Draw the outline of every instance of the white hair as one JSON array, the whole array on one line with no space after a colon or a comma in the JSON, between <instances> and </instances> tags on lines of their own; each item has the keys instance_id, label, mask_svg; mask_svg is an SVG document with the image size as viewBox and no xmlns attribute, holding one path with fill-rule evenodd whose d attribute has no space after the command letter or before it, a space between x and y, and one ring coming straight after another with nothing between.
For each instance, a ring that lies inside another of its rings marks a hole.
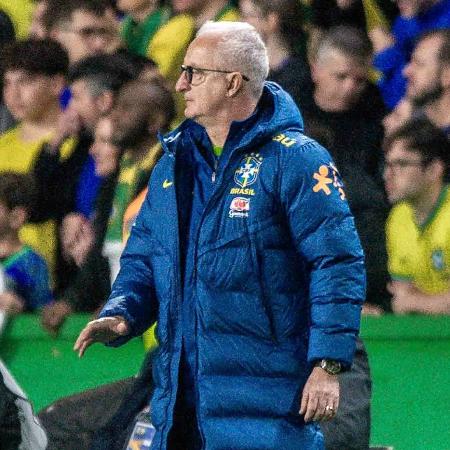
<instances>
[{"instance_id":1,"label":"white hair","mask_svg":"<svg viewBox=\"0 0 450 450\"><path fill-rule=\"evenodd\" d=\"M249 78L248 85L250 92L258 99L261 95L264 84L269 72L269 62L266 47L256 29L248 23L227 21L217 22L208 21L197 32L197 37L208 34L217 35L220 37L217 46L217 53L230 67L220 67L224 70L235 70L240 72L244 75Z\"/></svg>"}]
</instances>

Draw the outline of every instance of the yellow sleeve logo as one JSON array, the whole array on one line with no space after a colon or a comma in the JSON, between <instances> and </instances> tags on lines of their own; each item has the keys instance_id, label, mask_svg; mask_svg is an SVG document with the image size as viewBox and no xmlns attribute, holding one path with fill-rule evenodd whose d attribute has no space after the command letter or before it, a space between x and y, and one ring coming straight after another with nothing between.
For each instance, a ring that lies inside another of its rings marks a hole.
<instances>
[{"instance_id":1,"label":"yellow sleeve logo","mask_svg":"<svg viewBox=\"0 0 450 450\"><path fill-rule=\"evenodd\" d=\"M291 138L288 137L283 134L276 135L278 136L273 137L273 141L278 142L287 147L289 147L293 145L296 141L295 139Z\"/></svg>"},{"instance_id":2,"label":"yellow sleeve logo","mask_svg":"<svg viewBox=\"0 0 450 450\"><path fill-rule=\"evenodd\" d=\"M334 165L330 164L329 166L325 165L320 165L318 172L313 173L313 178L318 182L313 186L313 190L315 193L323 191L327 196L331 194L331 190L329 186L330 185L336 188L340 195L341 200L345 200L346 196L344 191L342 182L340 180L338 171Z\"/></svg>"}]
</instances>

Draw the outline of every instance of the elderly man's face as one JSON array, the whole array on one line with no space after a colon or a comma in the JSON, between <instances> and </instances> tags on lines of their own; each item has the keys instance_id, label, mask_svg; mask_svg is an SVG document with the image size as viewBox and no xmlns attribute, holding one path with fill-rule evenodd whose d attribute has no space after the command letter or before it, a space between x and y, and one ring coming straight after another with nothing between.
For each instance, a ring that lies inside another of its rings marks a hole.
<instances>
[{"instance_id":1,"label":"elderly man's face","mask_svg":"<svg viewBox=\"0 0 450 450\"><path fill-rule=\"evenodd\" d=\"M345 55L337 50L333 50L326 58L314 64L312 73L317 95L321 98L326 99L328 111L343 112L348 110L359 101L364 90L367 84L367 67L356 59Z\"/></svg>"},{"instance_id":2,"label":"elderly man's face","mask_svg":"<svg viewBox=\"0 0 450 450\"><path fill-rule=\"evenodd\" d=\"M420 106L438 97L441 92L441 85L440 74L441 70L438 55L441 44L441 38L438 36L432 36L423 40L418 44L413 53L410 62L404 69L404 74L407 79L407 96L415 103Z\"/></svg>"},{"instance_id":3,"label":"elderly man's face","mask_svg":"<svg viewBox=\"0 0 450 450\"><path fill-rule=\"evenodd\" d=\"M230 70L226 63L217 56L215 47L216 39L210 36L201 36L192 42L187 51L184 61L184 66L193 67L192 82L189 82L187 72L181 73L176 85L176 91L183 93L186 103L186 107L184 113L187 118L191 118L204 125L212 121L217 120L218 114L226 99L227 80L225 73L210 71L204 71L200 69L219 70Z\"/></svg>"}]
</instances>

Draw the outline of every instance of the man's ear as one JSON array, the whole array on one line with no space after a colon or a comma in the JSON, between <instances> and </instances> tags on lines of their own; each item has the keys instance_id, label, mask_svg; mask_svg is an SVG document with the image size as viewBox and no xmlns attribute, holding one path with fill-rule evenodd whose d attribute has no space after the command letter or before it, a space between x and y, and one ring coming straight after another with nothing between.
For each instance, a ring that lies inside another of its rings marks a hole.
<instances>
[{"instance_id":1,"label":"man's ear","mask_svg":"<svg viewBox=\"0 0 450 450\"><path fill-rule=\"evenodd\" d=\"M26 209L22 207L15 207L10 211L9 218L9 223L11 228L15 230L19 230L26 222L28 218L28 215Z\"/></svg>"},{"instance_id":2,"label":"man's ear","mask_svg":"<svg viewBox=\"0 0 450 450\"><path fill-rule=\"evenodd\" d=\"M231 98L232 97L236 96L241 89L243 85L244 81L241 74L237 73L233 73L228 75L228 82L229 80L228 88L226 94L226 96Z\"/></svg>"}]
</instances>

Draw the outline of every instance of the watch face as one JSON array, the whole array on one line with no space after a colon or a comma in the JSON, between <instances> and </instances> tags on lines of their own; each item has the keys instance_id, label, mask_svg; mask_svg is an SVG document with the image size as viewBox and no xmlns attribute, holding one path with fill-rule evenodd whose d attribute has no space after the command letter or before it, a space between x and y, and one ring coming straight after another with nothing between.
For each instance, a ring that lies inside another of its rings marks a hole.
<instances>
[{"instance_id":1,"label":"watch face","mask_svg":"<svg viewBox=\"0 0 450 450\"><path fill-rule=\"evenodd\" d=\"M341 365L339 362L330 360L322 360L321 365L322 368L329 373L334 375L339 373L341 370Z\"/></svg>"}]
</instances>

